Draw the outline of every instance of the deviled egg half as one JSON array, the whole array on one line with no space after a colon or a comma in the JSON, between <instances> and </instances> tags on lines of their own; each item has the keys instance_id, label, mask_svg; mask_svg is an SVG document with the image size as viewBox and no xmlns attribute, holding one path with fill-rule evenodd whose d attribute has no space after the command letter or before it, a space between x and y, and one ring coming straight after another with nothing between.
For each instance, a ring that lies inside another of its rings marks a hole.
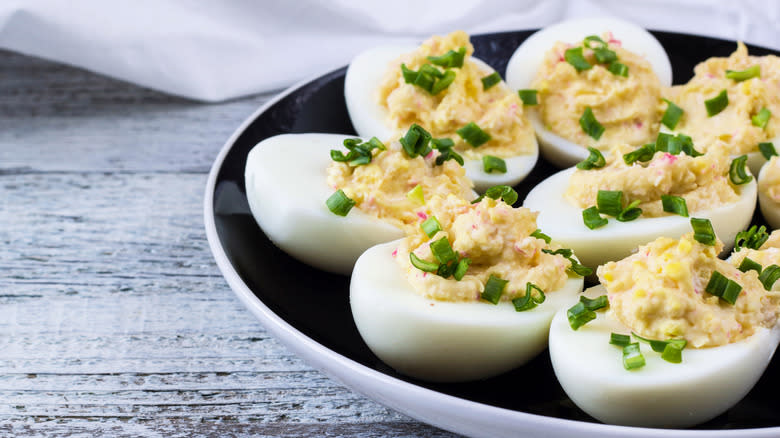
<instances>
[{"instance_id":1,"label":"deviled egg half","mask_svg":"<svg viewBox=\"0 0 780 438\"><path fill-rule=\"evenodd\" d=\"M511 88L527 94L536 95L537 105L526 107L545 158L561 167L568 167L588 156L587 146L606 151L613 143L625 143L637 146L652 141L660 129L661 114L658 107L661 102L661 88L672 84L671 65L665 50L649 32L631 23L611 18L593 18L568 20L545 28L533 34L520 45L511 58L507 67L506 80Z\"/></svg>"},{"instance_id":2,"label":"deviled egg half","mask_svg":"<svg viewBox=\"0 0 780 438\"><path fill-rule=\"evenodd\" d=\"M538 148L532 125L525 117L522 101L514 90L509 89L498 73L482 61L471 56L474 50L467 34L460 30L445 36L433 36L417 48L409 46L386 46L374 48L360 54L349 64L345 80L345 96L350 119L358 134L362 136L376 135L385 138L416 123L432 133L435 138L451 138L456 152L463 155L467 174L480 192L493 185L516 185L533 169L538 157Z\"/></svg>"},{"instance_id":3,"label":"deviled egg half","mask_svg":"<svg viewBox=\"0 0 780 438\"><path fill-rule=\"evenodd\" d=\"M776 229L780 228L780 158L773 156L767 163L763 165L759 173L758 180L758 196L760 209L763 216L772 229Z\"/></svg>"},{"instance_id":4,"label":"deviled egg half","mask_svg":"<svg viewBox=\"0 0 780 438\"><path fill-rule=\"evenodd\" d=\"M754 174L758 174L761 167L774 150L774 144L780 145L780 58L774 55L760 56L749 56L746 46L740 42L735 52L728 57L713 57L695 66L695 76L687 83L664 89L664 127L675 133L684 133L692 137L696 144L706 145L713 144L719 140L727 143L732 157L748 154L748 165Z\"/></svg>"},{"instance_id":5,"label":"deviled egg half","mask_svg":"<svg viewBox=\"0 0 780 438\"><path fill-rule=\"evenodd\" d=\"M447 149L434 150L430 148L431 136L422 130L411 129L402 139L406 146L395 140L383 143L374 137L366 141L338 134L283 134L263 140L250 151L245 170L245 183L248 202L255 220L273 243L292 256L312 266L331 272L349 274L359 255L371 246L403 237L403 227L418 223L417 209L422 208L425 199L436 194L452 193L470 200L476 196L462 166L452 159L438 160Z\"/></svg>"},{"instance_id":6,"label":"deviled egg half","mask_svg":"<svg viewBox=\"0 0 780 438\"><path fill-rule=\"evenodd\" d=\"M767 279L757 273L762 268L746 269L719 259L722 243L713 235L704 237L698 233L689 233L678 239L660 238L639 248L636 254L617 262L611 262L597 269L601 285L587 290L581 302L556 314L550 329L549 349L554 371L565 392L584 411L603 422L626 425L657 427L687 427L706 421L727 410L745 396L758 380L771 360L780 339L777 317L780 312L780 295L771 288L776 277ZM605 304L604 311L595 310Z\"/></svg>"},{"instance_id":7,"label":"deviled egg half","mask_svg":"<svg viewBox=\"0 0 780 438\"><path fill-rule=\"evenodd\" d=\"M357 328L367 345L380 359L400 373L428 381L463 381L487 378L520 366L545 349L550 321L556 310L576 297L582 291L584 267L578 264L571 251L549 242L550 238L536 229L535 213L525 208L512 208L511 189L503 186L504 200L491 198L498 197L491 188L480 202L471 203L452 195L434 197L426 202L426 218L402 240L378 245L367 250L356 262L350 285L350 305Z\"/></svg>"},{"instance_id":8,"label":"deviled egg half","mask_svg":"<svg viewBox=\"0 0 780 438\"><path fill-rule=\"evenodd\" d=\"M688 216L693 216L710 219L717 233L730 243L738 232L746 228L752 219L757 195L756 182L744 164L745 157L731 161L724 145L713 146L707 154L700 154L687 137L661 133L656 142L635 149L625 145L614 147L606 158L593 148L591 157L575 167L553 174L534 188L527 196L523 205L539 212L538 225L563 245L572 248L584 265L592 267L627 256L638 246L661 236L677 238L689 230Z\"/></svg>"}]
</instances>

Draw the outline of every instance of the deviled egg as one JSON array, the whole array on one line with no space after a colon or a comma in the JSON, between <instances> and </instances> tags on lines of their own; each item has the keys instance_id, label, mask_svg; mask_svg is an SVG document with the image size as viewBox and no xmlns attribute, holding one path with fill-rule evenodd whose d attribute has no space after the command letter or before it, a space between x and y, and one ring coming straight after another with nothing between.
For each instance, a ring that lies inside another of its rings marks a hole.
<instances>
[{"instance_id":1,"label":"deviled egg","mask_svg":"<svg viewBox=\"0 0 780 438\"><path fill-rule=\"evenodd\" d=\"M771 359L780 339L777 317L780 312L780 294L765 289L756 270L743 271L717 257L723 245L713 234L706 244L701 242L690 232L678 240L662 237L640 248L637 253L623 260L599 267L598 275L602 285L587 290L582 303L556 313L550 329L549 349L555 373L564 390L581 409L601 421L616 424L657 427L687 427L706 421L725 411L744 397L760 377ZM607 311L594 312L593 302L609 303Z\"/></svg>"},{"instance_id":2,"label":"deviled egg","mask_svg":"<svg viewBox=\"0 0 780 438\"><path fill-rule=\"evenodd\" d=\"M443 150L433 150L428 146L431 138L416 130L407 142L413 158L397 140L383 143L375 138L365 141L338 134L283 134L263 140L250 151L245 170L245 183L247 198L254 218L275 245L305 263L330 272L349 274L359 255L366 249L376 244L397 239L403 236L403 227L418 221L416 209L423 207L425 198L438 194L453 193L468 200L476 197L462 167L455 160L437 161ZM409 144L414 137L416 144Z\"/></svg>"},{"instance_id":3,"label":"deviled egg","mask_svg":"<svg viewBox=\"0 0 780 438\"><path fill-rule=\"evenodd\" d=\"M652 141L659 130L661 116L658 107L661 102L661 87L671 85L672 77L671 64L662 46L649 32L631 23L611 18L593 18L568 20L545 28L533 34L519 46L509 61L506 76L507 82L512 89L520 89L527 93L536 93L538 105L529 107L528 116L534 126L544 157L560 167L567 167L587 157L587 146L606 151L613 143L626 143L636 146Z\"/></svg>"},{"instance_id":4,"label":"deviled egg","mask_svg":"<svg viewBox=\"0 0 780 438\"><path fill-rule=\"evenodd\" d=\"M663 94L667 102L662 105L667 112L664 117L672 118L663 124L672 131L684 133L692 137L694 142L706 146L720 140L728 143L731 156L748 155L748 165L753 173L757 174L766 159L759 149L759 145L780 142L780 65L780 58L774 55L760 56L749 56L746 46L740 42L736 50L728 57L713 57L695 66L695 76L687 83L664 89ZM666 116L671 109L673 116Z\"/></svg>"},{"instance_id":5,"label":"deviled egg","mask_svg":"<svg viewBox=\"0 0 780 438\"><path fill-rule=\"evenodd\" d=\"M774 229L780 228L780 160L777 156L773 156L760 170L758 178L758 196L761 213L768 224Z\"/></svg>"},{"instance_id":6,"label":"deviled egg","mask_svg":"<svg viewBox=\"0 0 780 438\"><path fill-rule=\"evenodd\" d=\"M535 187L528 195L523 205L539 212L538 225L563 245L573 249L584 265L592 267L627 256L638 246L661 236L677 238L688 230L688 215L710 219L717 233L731 243L738 232L746 228L752 218L757 196L756 182L744 165L744 158L730 161L724 145L711 147L708 154L700 155L687 139L660 134L657 142L636 149L626 146L616 146L606 158L595 149L591 152L595 158L584 161L581 169L575 167L554 174Z\"/></svg>"},{"instance_id":7,"label":"deviled egg","mask_svg":"<svg viewBox=\"0 0 780 438\"><path fill-rule=\"evenodd\" d=\"M345 96L350 118L358 134L362 136L377 135L382 139L415 123L430 131L434 137L451 139L457 152L463 155L467 174L480 192L493 185L516 185L533 169L538 157L538 147L532 126L525 116L522 102L516 92L508 88L498 73L485 63L471 56L474 50L466 32L457 31L445 36L434 36L417 48L408 46L383 46L361 53L350 63L345 80Z\"/></svg>"},{"instance_id":8,"label":"deviled egg","mask_svg":"<svg viewBox=\"0 0 780 438\"><path fill-rule=\"evenodd\" d=\"M578 264L571 251L549 242L549 237L536 230L535 213L525 208L513 208L502 200L486 197L473 204L449 194L446 198L437 196L426 202L427 218L403 240L378 245L367 250L356 262L350 285L350 305L358 331L371 350L384 362L403 374L429 381L464 381L490 377L520 366L545 348L550 320L557 309L577 296L582 290L584 267Z\"/></svg>"}]
</instances>

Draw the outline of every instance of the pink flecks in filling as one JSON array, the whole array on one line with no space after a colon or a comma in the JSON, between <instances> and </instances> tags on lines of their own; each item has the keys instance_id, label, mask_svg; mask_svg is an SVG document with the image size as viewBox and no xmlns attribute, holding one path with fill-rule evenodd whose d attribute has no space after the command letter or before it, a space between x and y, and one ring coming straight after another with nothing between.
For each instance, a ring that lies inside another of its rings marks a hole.
<instances>
[{"instance_id":1,"label":"pink flecks in filling","mask_svg":"<svg viewBox=\"0 0 780 438\"><path fill-rule=\"evenodd\" d=\"M419 211L418 210L417 215L421 220L426 220L428 218L427 214L421 211Z\"/></svg>"},{"instance_id":2,"label":"pink flecks in filling","mask_svg":"<svg viewBox=\"0 0 780 438\"><path fill-rule=\"evenodd\" d=\"M622 43L621 40L615 39L611 31L609 33L608 31L606 35L607 39L607 43L618 47L622 47Z\"/></svg>"},{"instance_id":3,"label":"pink flecks in filling","mask_svg":"<svg viewBox=\"0 0 780 438\"><path fill-rule=\"evenodd\" d=\"M398 250L396 249L391 253L392 257L396 257L398 252Z\"/></svg>"},{"instance_id":4,"label":"pink flecks in filling","mask_svg":"<svg viewBox=\"0 0 780 438\"><path fill-rule=\"evenodd\" d=\"M710 73L709 73L705 75L707 76L706 77L710 79L716 78L715 77L715 75L714 75Z\"/></svg>"},{"instance_id":5,"label":"pink flecks in filling","mask_svg":"<svg viewBox=\"0 0 780 438\"><path fill-rule=\"evenodd\" d=\"M425 157L426 159L430 159L433 156L434 152L432 149Z\"/></svg>"},{"instance_id":6,"label":"pink flecks in filling","mask_svg":"<svg viewBox=\"0 0 780 438\"><path fill-rule=\"evenodd\" d=\"M472 229L474 230L478 229L478 225L476 224L472 224Z\"/></svg>"},{"instance_id":7,"label":"pink flecks in filling","mask_svg":"<svg viewBox=\"0 0 780 438\"><path fill-rule=\"evenodd\" d=\"M422 277L425 278L427 277L428 273L429 272L422 272Z\"/></svg>"},{"instance_id":8,"label":"pink flecks in filling","mask_svg":"<svg viewBox=\"0 0 780 438\"><path fill-rule=\"evenodd\" d=\"M640 120L635 120L634 124L637 129L641 129L643 126L643 122Z\"/></svg>"},{"instance_id":9,"label":"pink flecks in filling","mask_svg":"<svg viewBox=\"0 0 780 438\"><path fill-rule=\"evenodd\" d=\"M667 152L662 157L662 161L666 164L672 164L677 161L678 157Z\"/></svg>"}]
</instances>

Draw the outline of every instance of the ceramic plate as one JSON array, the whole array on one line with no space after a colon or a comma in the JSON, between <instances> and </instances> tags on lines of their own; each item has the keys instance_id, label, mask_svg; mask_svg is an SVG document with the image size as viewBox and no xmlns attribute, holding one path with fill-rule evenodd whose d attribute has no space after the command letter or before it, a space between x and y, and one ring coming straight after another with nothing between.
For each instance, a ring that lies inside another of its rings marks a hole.
<instances>
[{"instance_id":1,"label":"ceramic plate","mask_svg":"<svg viewBox=\"0 0 780 438\"><path fill-rule=\"evenodd\" d=\"M296 261L274 246L257 226L249 210L244 191L244 166L248 152L261 140L280 133L323 132L353 134L343 96L345 67L292 87L262 107L239 127L222 149L210 172L205 197L205 222L208 239L218 265L233 290L268 330L308 362L356 391L405 414L444 429L472 436L505 436L518 435L579 438L633 435L647 437L666 437L668 430L625 427L601 424L576 407L558 384L546 352L521 368L503 375L477 383L437 384L425 383L397 374L375 357L360 338L350 313L348 277L321 272ZM679 436L712 437L780 437L780 358L776 357L754 389L735 407L711 421L689 430L673 432ZM667 51L673 66L675 83L685 83L690 77L695 64L710 56L728 56L735 48L735 42L673 33L653 32ZM475 54L503 74L509 57L531 31L521 31L473 36ZM556 170L541 159L534 171L517 189L522 200L531 187ZM751 54L763 55L775 52L750 46ZM753 222L763 223L758 212Z\"/></svg>"}]
</instances>

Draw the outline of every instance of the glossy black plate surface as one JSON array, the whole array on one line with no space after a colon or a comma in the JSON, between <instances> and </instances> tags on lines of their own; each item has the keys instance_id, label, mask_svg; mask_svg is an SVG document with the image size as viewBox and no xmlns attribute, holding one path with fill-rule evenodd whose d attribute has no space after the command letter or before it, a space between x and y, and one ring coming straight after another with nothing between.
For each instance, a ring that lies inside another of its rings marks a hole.
<instances>
[{"instance_id":1,"label":"glossy black plate surface","mask_svg":"<svg viewBox=\"0 0 780 438\"><path fill-rule=\"evenodd\" d=\"M235 270L257 298L288 323L330 350L390 376L450 395L486 404L535 414L588 422L596 422L572 403L557 382L548 355L544 353L520 369L485 381L460 384L429 384L399 375L376 358L360 338L350 313L348 292L349 278L322 272L296 261L274 246L257 226L249 211L244 192L244 167L247 154L260 140L281 133L320 132L354 134L343 98L343 83L346 68L342 68L313 80L283 97L249 123L231 146L218 173L214 194L214 217L219 240ZM762 378L751 392L733 409L696 429L739 429L780 426L780 397L776 394L780 384L780 360L776 356ZM684 83L691 77L694 65L710 56L728 56L736 47L735 42L666 32L653 32L667 51L673 66L675 84ZM472 36L476 56L487 62L503 75L508 60L516 48L533 31L521 31ZM556 170L541 158L532 174L516 188L522 200L533 186ZM749 47L750 53L755 55L778 54L768 49ZM760 213L756 213L754 223L763 223Z\"/></svg>"}]
</instances>

